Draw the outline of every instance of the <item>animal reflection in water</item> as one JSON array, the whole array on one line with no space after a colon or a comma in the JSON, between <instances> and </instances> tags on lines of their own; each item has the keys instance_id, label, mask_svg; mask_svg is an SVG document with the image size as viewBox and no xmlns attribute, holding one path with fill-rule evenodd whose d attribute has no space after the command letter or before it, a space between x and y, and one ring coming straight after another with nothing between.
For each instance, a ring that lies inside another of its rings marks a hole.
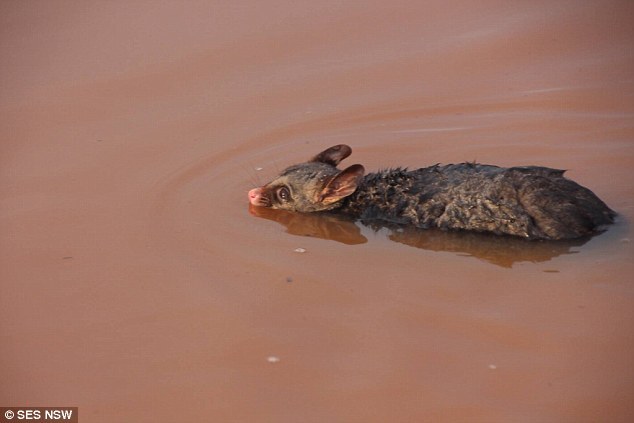
<instances>
[{"instance_id":1,"label":"animal reflection in water","mask_svg":"<svg viewBox=\"0 0 634 423\"><path fill-rule=\"evenodd\" d=\"M396 242L425 250L450 252L473 257L504 267L510 267L517 262L546 262L558 256L576 253L575 248L585 244L591 237L578 238L573 240L543 241L539 242L513 237L502 237L490 234L464 231L446 231L435 229L422 229L405 225L398 225L376 220L360 221L360 223L376 232L385 230L389 239ZM362 244L368 242L355 220L346 216L324 213L313 214L307 213L298 213L249 205L249 212L254 216L278 222L286 227L287 232L293 235L304 236L334 241L349 245Z\"/></svg>"}]
</instances>

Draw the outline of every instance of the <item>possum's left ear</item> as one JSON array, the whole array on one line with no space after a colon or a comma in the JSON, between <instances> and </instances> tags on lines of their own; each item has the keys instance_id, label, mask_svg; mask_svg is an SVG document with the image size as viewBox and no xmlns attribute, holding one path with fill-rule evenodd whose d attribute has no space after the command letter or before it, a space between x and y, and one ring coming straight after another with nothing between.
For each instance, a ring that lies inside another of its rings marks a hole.
<instances>
[{"instance_id":1,"label":"possum's left ear","mask_svg":"<svg viewBox=\"0 0 634 423\"><path fill-rule=\"evenodd\" d=\"M334 203L352 194L357 188L364 174L364 167L358 163L343 170L330 179L318 195L317 201L326 205Z\"/></svg>"},{"instance_id":2,"label":"possum's left ear","mask_svg":"<svg viewBox=\"0 0 634 423\"><path fill-rule=\"evenodd\" d=\"M324 163L329 164L336 167L340 162L351 154L352 150L348 145L341 144L329 148L323 151L309 161L316 162L320 162Z\"/></svg>"}]
</instances>

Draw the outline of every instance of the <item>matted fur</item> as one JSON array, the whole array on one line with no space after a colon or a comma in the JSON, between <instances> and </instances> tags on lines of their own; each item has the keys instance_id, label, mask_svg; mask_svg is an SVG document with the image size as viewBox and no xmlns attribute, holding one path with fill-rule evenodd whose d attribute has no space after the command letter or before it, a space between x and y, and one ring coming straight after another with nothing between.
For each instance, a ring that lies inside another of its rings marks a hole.
<instances>
[{"instance_id":1,"label":"matted fur","mask_svg":"<svg viewBox=\"0 0 634 423\"><path fill-rule=\"evenodd\" d=\"M504 168L490 165L471 163L432 166L415 170L400 168L383 170L365 175L363 166L357 164L340 171L336 166L352 152L347 145L338 145L325 150L307 162L292 166L283 171L279 177L262 187L249 191L250 202L254 205L301 212L333 211L366 220L375 219L427 228L466 230L511 235L531 239L571 239L589 235L614 221L615 213L590 190L564 177L564 170L533 166Z\"/></svg>"}]
</instances>

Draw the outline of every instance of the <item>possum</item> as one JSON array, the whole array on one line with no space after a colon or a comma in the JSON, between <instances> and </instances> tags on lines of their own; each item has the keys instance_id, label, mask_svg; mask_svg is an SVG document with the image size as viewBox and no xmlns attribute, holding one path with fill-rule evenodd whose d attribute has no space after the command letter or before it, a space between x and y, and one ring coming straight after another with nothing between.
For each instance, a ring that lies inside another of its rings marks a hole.
<instances>
[{"instance_id":1,"label":"possum","mask_svg":"<svg viewBox=\"0 0 634 423\"><path fill-rule=\"evenodd\" d=\"M474 163L435 165L414 170L399 167L366 174L363 165L354 164L342 170L336 166L353 152L348 145L336 145L323 151L308 161L288 167L272 182L247 192L251 205L303 213L326 212L346 215L363 221L376 220L422 228L437 228L445 230L464 230L514 236L532 240L559 240L580 238L600 231L614 221L616 214L590 190L565 177L563 170L537 166L503 167Z\"/></svg>"}]
</instances>

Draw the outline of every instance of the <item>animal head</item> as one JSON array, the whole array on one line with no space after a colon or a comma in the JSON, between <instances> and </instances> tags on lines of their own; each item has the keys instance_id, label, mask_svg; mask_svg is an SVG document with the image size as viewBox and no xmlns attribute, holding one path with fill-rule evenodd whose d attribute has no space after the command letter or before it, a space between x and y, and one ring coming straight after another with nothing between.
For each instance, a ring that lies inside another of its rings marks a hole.
<instances>
[{"instance_id":1,"label":"animal head","mask_svg":"<svg viewBox=\"0 0 634 423\"><path fill-rule=\"evenodd\" d=\"M362 179L364 174L364 167L359 164L352 165L343 170L339 170L336 166L353 152L348 145L336 145L323 151L307 162L288 167L275 179L264 186L250 190L248 194L250 203L256 206L300 212L312 212L335 209L340 206L343 199L354 192Z\"/></svg>"}]
</instances>

